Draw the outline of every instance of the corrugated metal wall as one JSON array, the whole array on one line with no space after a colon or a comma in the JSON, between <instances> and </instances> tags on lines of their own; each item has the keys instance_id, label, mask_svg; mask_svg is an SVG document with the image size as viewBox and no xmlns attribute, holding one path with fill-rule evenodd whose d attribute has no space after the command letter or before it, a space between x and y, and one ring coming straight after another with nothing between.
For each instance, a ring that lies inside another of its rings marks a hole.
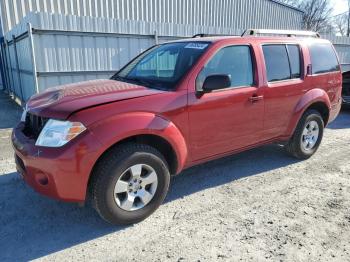
<instances>
[{"instance_id":1,"label":"corrugated metal wall","mask_svg":"<svg viewBox=\"0 0 350 262\"><path fill-rule=\"evenodd\" d=\"M270 0L103 0L0 0L3 24L6 31L5 38L6 45L4 49L6 60L7 85L15 95L23 100L27 100L33 93L57 85L99 78L108 78L132 58L142 51L158 42L162 42L190 36L198 33L238 35L246 28L300 29L301 25L302 14L299 10L293 9ZM27 30L30 23L31 29ZM15 41L11 40L15 35ZM44 12L34 12L38 10Z\"/></svg>"},{"instance_id":2,"label":"corrugated metal wall","mask_svg":"<svg viewBox=\"0 0 350 262\"><path fill-rule=\"evenodd\" d=\"M218 6L211 6L214 1L162 1L152 0L149 5L139 5L135 10L135 15L129 12L124 14L120 13L117 17L139 18L142 20L126 20L115 18L54 14L39 12L28 13L18 24L5 34L5 39L8 44L6 51L7 55L7 64L13 64L5 69L10 74L7 78L8 86L13 87L14 94L24 100L28 99L36 90L41 91L49 87L74 82L99 78L108 78L136 55L157 42L162 42L190 36L199 33L238 35L242 33L249 22L251 26L262 27L269 24L273 28L284 28L288 26L274 22L280 20L283 13L291 15L288 27L294 29L300 29L301 12L267 0L237 0L217 1ZM181 13L172 14L169 8L161 7L166 3L180 11L187 7L191 8L187 12L199 12L194 4L207 6L201 6L203 12L209 14L211 7L214 11L211 17L193 13L199 16L199 20L189 20ZM20 1L11 3L17 7L14 17L19 17L24 14L23 10L34 8L30 1L26 2ZM123 12L130 9L125 8L127 2L134 8L136 1L115 1L114 8L119 8L117 4L124 5ZM90 1L81 1L79 12L87 12ZM64 7L69 1L61 1L64 5L55 6L53 10L72 10L77 10ZM168 13L175 20L185 24L169 23ZM264 16L259 16L255 10L265 9ZM235 24L235 27L211 26L205 24L219 25L226 25ZM19 61L18 69L14 67L16 60L16 53ZM30 30L31 34L27 34L29 22L34 30ZM226 12L228 8L235 8L232 14ZM18 42L12 40L13 36L21 38ZM224 15L218 13L220 9L226 10ZM31 51L31 41L28 36L31 35L33 46ZM141 19L150 19L154 22L148 22ZM12 6L9 1L3 3ZM272 19L271 15L275 13L275 19ZM249 19L254 15L258 19ZM20 7L18 3L25 4ZM96 16L103 13L95 13ZM258 7L252 3L259 4Z\"/></svg>"},{"instance_id":3,"label":"corrugated metal wall","mask_svg":"<svg viewBox=\"0 0 350 262\"><path fill-rule=\"evenodd\" d=\"M10 90L13 93L20 99L25 101L32 95L36 92L36 86L35 82L32 58L32 50L29 36L23 37L14 38L6 42L5 47L3 50L6 63L4 67L5 75L6 75L5 80L8 83L7 86Z\"/></svg>"},{"instance_id":4,"label":"corrugated metal wall","mask_svg":"<svg viewBox=\"0 0 350 262\"><path fill-rule=\"evenodd\" d=\"M73 35L65 34L46 33L42 34L34 34L36 61L38 76L38 85L40 91L48 87L74 82L100 78L108 78L120 68L139 53L151 46L155 44L155 39L150 37L136 36L132 37L126 36L91 34Z\"/></svg>"},{"instance_id":5,"label":"corrugated metal wall","mask_svg":"<svg viewBox=\"0 0 350 262\"><path fill-rule=\"evenodd\" d=\"M217 27L250 28L260 27L271 28L280 28L299 29L301 20L301 12L271 0L1 0L1 15L3 24L4 32L8 31L21 21L29 12L40 12L53 13L67 15L86 16L151 22L209 26Z\"/></svg>"},{"instance_id":6,"label":"corrugated metal wall","mask_svg":"<svg viewBox=\"0 0 350 262\"><path fill-rule=\"evenodd\" d=\"M8 74L7 81L11 91L20 99L27 100L36 90L40 91L53 86L93 79L108 78L131 59L141 52L157 43L178 39L175 35L174 30L182 34L186 33L191 34L200 28L157 23L148 23L140 21L128 21L105 18L81 17L42 13L31 13L18 25L5 35L6 44L5 48L7 65L5 69ZM154 35L156 28L164 35L170 32L174 36L164 36ZM27 23L32 23L29 30Z\"/></svg>"}]
</instances>

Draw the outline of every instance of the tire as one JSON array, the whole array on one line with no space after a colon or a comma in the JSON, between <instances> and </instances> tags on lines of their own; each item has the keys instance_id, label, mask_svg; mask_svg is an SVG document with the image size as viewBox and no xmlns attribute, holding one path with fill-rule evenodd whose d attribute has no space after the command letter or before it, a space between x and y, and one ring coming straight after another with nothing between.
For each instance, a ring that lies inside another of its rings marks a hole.
<instances>
[{"instance_id":1,"label":"tire","mask_svg":"<svg viewBox=\"0 0 350 262\"><path fill-rule=\"evenodd\" d=\"M323 119L319 112L315 110L309 110L304 113L297 126L295 130L293 135L286 145L286 149L289 154L294 157L298 159L307 159L311 157L317 150L321 142L323 137L324 125ZM317 140L315 135L317 130L312 128L315 123L317 123L318 133ZM305 136L306 130L307 128L310 133ZM309 148L305 145L309 142ZM314 137L314 139L311 138Z\"/></svg>"},{"instance_id":2,"label":"tire","mask_svg":"<svg viewBox=\"0 0 350 262\"><path fill-rule=\"evenodd\" d=\"M156 149L147 145L140 144L128 143L111 149L98 163L94 170L91 184L92 200L92 204L100 216L106 221L114 225L122 225L138 223L146 218L150 215L158 208L165 198L169 187L170 179L170 175L166 160ZM145 184L153 180L152 184ZM154 196L150 200L150 195ZM142 175L135 175L140 173ZM126 191L124 192L126 186Z\"/></svg>"}]
</instances>

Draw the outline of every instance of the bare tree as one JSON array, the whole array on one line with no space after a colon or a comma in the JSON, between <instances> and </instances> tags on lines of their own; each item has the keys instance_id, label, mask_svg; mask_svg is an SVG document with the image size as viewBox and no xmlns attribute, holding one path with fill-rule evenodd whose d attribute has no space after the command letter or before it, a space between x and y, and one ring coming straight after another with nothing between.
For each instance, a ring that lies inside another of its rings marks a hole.
<instances>
[{"instance_id":1,"label":"bare tree","mask_svg":"<svg viewBox=\"0 0 350 262\"><path fill-rule=\"evenodd\" d=\"M349 38L350 32L350 0L348 0L348 9L346 12L336 15L332 17L332 20L336 33L342 36L348 36Z\"/></svg>"},{"instance_id":2,"label":"bare tree","mask_svg":"<svg viewBox=\"0 0 350 262\"><path fill-rule=\"evenodd\" d=\"M329 0L279 0L282 2L296 7L304 11L303 20L303 25L304 29L309 30L325 33L329 33L329 32L334 30L331 19L332 8L330 4Z\"/></svg>"},{"instance_id":3,"label":"bare tree","mask_svg":"<svg viewBox=\"0 0 350 262\"><path fill-rule=\"evenodd\" d=\"M300 3L300 0L280 0L280 2L290 5L296 7L298 7Z\"/></svg>"},{"instance_id":4,"label":"bare tree","mask_svg":"<svg viewBox=\"0 0 350 262\"><path fill-rule=\"evenodd\" d=\"M305 29L319 32L323 32L328 31L331 27L331 23L330 19L332 11L333 11L331 6L330 5L329 0L306 0L302 2L301 3L299 7L304 11L303 23L305 28Z\"/></svg>"},{"instance_id":5,"label":"bare tree","mask_svg":"<svg viewBox=\"0 0 350 262\"><path fill-rule=\"evenodd\" d=\"M334 17L333 22L334 20L334 25L335 29L341 36L345 36L347 35L347 31L348 15L347 13L343 13L345 14L341 14Z\"/></svg>"}]
</instances>

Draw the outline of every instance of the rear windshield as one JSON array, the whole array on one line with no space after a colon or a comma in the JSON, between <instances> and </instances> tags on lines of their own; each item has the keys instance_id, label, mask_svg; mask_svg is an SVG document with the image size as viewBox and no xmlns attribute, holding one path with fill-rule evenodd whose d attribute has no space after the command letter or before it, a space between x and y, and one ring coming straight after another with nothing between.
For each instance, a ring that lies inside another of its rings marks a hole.
<instances>
[{"instance_id":1,"label":"rear windshield","mask_svg":"<svg viewBox=\"0 0 350 262\"><path fill-rule=\"evenodd\" d=\"M193 41L195 42L183 42L169 43L152 47L133 60L115 75L111 78L113 79L127 82L130 81L152 88L169 90L173 89L178 82L192 67L209 46L209 42Z\"/></svg>"},{"instance_id":2,"label":"rear windshield","mask_svg":"<svg viewBox=\"0 0 350 262\"><path fill-rule=\"evenodd\" d=\"M309 45L310 55L311 55L312 71L313 74L318 74L336 71L340 71L340 68L336 54L331 44L330 44L324 43L326 44L313 44Z\"/></svg>"}]
</instances>

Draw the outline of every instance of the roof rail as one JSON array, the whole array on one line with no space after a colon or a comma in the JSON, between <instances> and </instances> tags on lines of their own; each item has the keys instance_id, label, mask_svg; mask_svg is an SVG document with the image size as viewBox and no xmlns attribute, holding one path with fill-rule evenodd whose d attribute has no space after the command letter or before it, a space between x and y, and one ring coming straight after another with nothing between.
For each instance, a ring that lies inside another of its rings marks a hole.
<instances>
[{"instance_id":1,"label":"roof rail","mask_svg":"<svg viewBox=\"0 0 350 262\"><path fill-rule=\"evenodd\" d=\"M209 37L224 36L240 36L238 35L219 34L212 34L198 33L200 34L196 34L191 37L194 38Z\"/></svg>"},{"instance_id":2,"label":"roof rail","mask_svg":"<svg viewBox=\"0 0 350 262\"><path fill-rule=\"evenodd\" d=\"M311 37L320 38L320 37L319 33L311 31L287 30L281 30L263 29L246 29L241 36L255 36L260 34L277 35L284 35L288 37L299 36L307 37Z\"/></svg>"},{"instance_id":3,"label":"roof rail","mask_svg":"<svg viewBox=\"0 0 350 262\"><path fill-rule=\"evenodd\" d=\"M207 36L209 35L202 33L198 33L200 34L196 34L191 37L193 38L198 38Z\"/></svg>"}]
</instances>

